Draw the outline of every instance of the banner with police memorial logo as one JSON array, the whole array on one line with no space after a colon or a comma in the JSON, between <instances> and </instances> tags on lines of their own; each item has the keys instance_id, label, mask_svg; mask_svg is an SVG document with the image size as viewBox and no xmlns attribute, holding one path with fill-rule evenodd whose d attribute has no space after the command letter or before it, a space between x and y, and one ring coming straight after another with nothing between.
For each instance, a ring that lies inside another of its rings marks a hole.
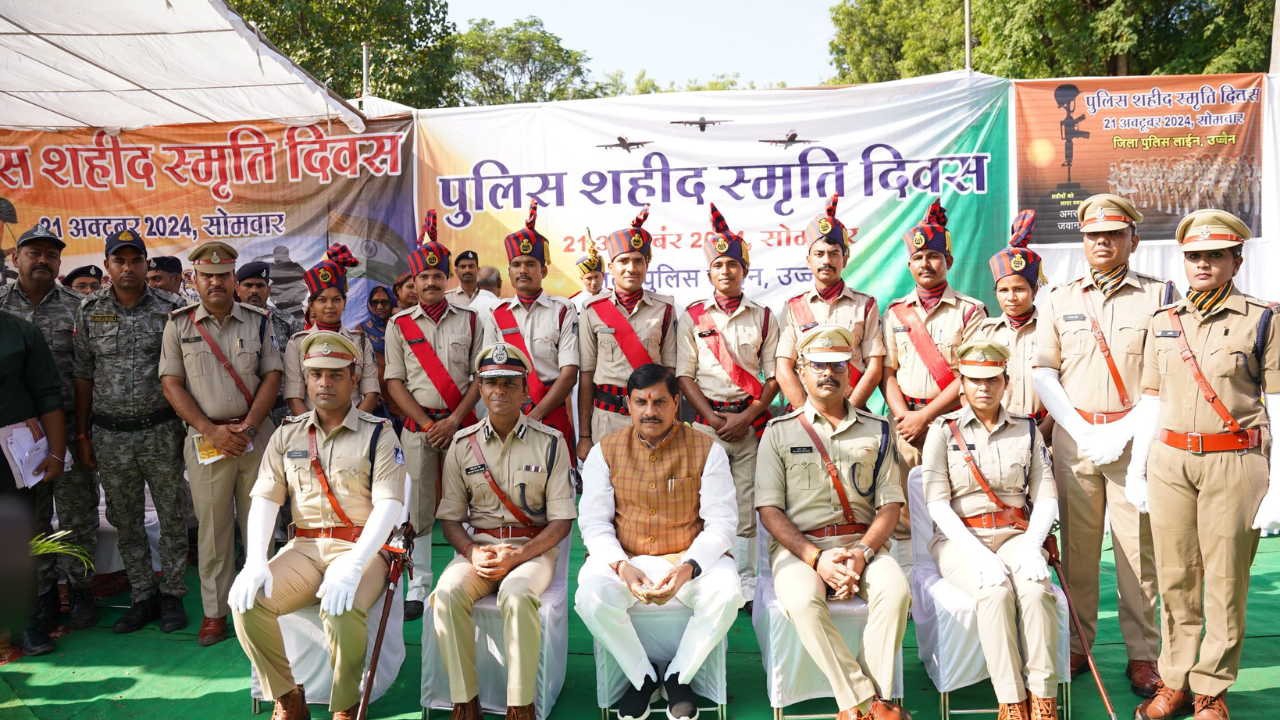
<instances>
[{"instance_id":1,"label":"banner with police memorial logo","mask_svg":"<svg viewBox=\"0 0 1280 720\"><path fill-rule=\"evenodd\" d=\"M273 301L295 314L306 299L302 273L320 260L329 244L342 241L361 262L350 274L353 297L363 298L372 283L388 285L408 267L404 258L417 233L413 209L413 119L408 115L368 122L364 133L354 135L340 122L293 127L267 122L168 126L118 132L95 130L52 132L0 130L0 195L12 201L19 218L16 234L40 221L67 244L62 260L62 273L81 265L102 264L105 237L121 227L145 237L150 256L172 255L183 259L195 244L216 238L236 247L240 263L262 260L272 264ZM363 301L350 303L345 319L352 325L368 315ZM5 237L0 246L11 249L16 237Z\"/></svg>"},{"instance_id":2,"label":"banner with police memorial logo","mask_svg":"<svg viewBox=\"0 0 1280 720\"><path fill-rule=\"evenodd\" d=\"M935 196L946 206L956 259L955 284L962 291L993 301L987 259L1009 239L1008 80L958 72L862 87L660 94L544 104L418 111L418 217L433 207L439 215L439 239L454 251L477 250L482 264L506 268L502 238L524 225L530 196L538 199L537 230L551 241L549 291L569 297L580 291L573 262L586 252L588 242L629 225L645 204L651 205L646 227L656 238L646 286L683 304L711 294L702 242L711 229L709 205L714 202L734 232L742 232L749 245L748 294L773 306L812 285L802 232L838 193L837 217L855 233L846 280L886 302L912 288L902 234L922 218Z\"/></svg>"},{"instance_id":3,"label":"banner with police memorial logo","mask_svg":"<svg viewBox=\"0 0 1280 720\"><path fill-rule=\"evenodd\" d=\"M1096 193L1112 193L1130 200L1145 216L1139 230L1143 240L1171 240L1178 221L1188 213L1205 208L1223 209L1243 219L1257 235L1261 228L1265 75L1259 74L1089 78L1016 82L1016 91L1019 206L1038 210L1035 243L1078 243L1079 233L1075 208L1082 200Z\"/></svg>"}]
</instances>

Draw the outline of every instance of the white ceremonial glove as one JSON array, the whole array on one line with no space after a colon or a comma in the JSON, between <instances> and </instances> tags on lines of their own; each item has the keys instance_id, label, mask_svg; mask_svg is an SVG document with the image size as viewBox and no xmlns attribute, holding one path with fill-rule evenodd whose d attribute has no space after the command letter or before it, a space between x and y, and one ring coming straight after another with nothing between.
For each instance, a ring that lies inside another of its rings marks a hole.
<instances>
[{"instance_id":1,"label":"white ceremonial glove","mask_svg":"<svg viewBox=\"0 0 1280 720\"><path fill-rule=\"evenodd\" d=\"M1149 513L1147 474L1147 466L1151 447L1158 433L1158 417L1161 406L1161 399L1155 395L1144 395L1134 409L1124 420L1130 421L1133 429L1133 447L1130 462L1126 471L1125 492L1126 499L1141 513Z\"/></svg>"},{"instance_id":2,"label":"white ceremonial glove","mask_svg":"<svg viewBox=\"0 0 1280 720\"><path fill-rule=\"evenodd\" d=\"M1011 569L1016 572L1021 572L1027 579L1038 582L1050 578L1047 562L1042 551L1042 547L1058 514L1058 504L1055 498L1046 498L1036 503L1029 520L1027 529L1019 540L1020 544L1011 561Z\"/></svg>"},{"instance_id":3,"label":"white ceremonial glove","mask_svg":"<svg viewBox=\"0 0 1280 720\"><path fill-rule=\"evenodd\" d=\"M1131 417L1127 416L1119 421L1102 425L1092 426L1093 432L1089 446L1081 448L1088 459L1099 467L1112 463L1119 459L1123 454L1134 434Z\"/></svg>"},{"instance_id":4,"label":"white ceremonial glove","mask_svg":"<svg viewBox=\"0 0 1280 720\"><path fill-rule=\"evenodd\" d=\"M1033 383L1042 403L1056 421L1074 440L1081 454L1098 466L1112 463L1121 456L1132 434L1127 417L1115 423L1097 426L1091 425L1080 416L1061 385L1059 371L1051 368L1034 368L1033 373Z\"/></svg>"},{"instance_id":5,"label":"white ceremonial glove","mask_svg":"<svg viewBox=\"0 0 1280 720\"><path fill-rule=\"evenodd\" d=\"M998 586L1006 582L1009 570L1002 559L994 552L983 546L979 549L972 550L968 553L974 573L976 583L979 588Z\"/></svg>"},{"instance_id":6,"label":"white ceremonial glove","mask_svg":"<svg viewBox=\"0 0 1280 720\"><path fill-rule=\"evenodd\" d=\"M976 584L979 588L999 585L1005 582L1008 570L1003 561L983 544L963 523L947 501L936 501L927 504L931 519L940 531L952 542L962 547L970 562L973 570Z\"/></svg>"},{"instance_id":7,"label":"white ceremonial glove","mask_svg":"<svg viewBox=\"0 0 1280 720\"><path fill-rule=\"evenodd\" d=\"M391 531L403 508L403 503L393 499L378 500L367 519L360 537L354 547L335 559L325 571L324 578L315 596L321 600L321 611L331 615L340 615L353 607L356 591L365 569L372 558L389 538Z\"/></svg>"},{"instance_id":8,"label":"white ceremonial glove","mask_svg":"<svg viewBox=\"0 0 1280 720\"><path fill-rule=\"evenodd\" d=\"M280 505L256 496L251 503L247 522L248 536L245 541L246 560L244 568L237 576L229 592L228 603L233 611L242 613L254 607L259 589L268 598L272 597L273 579L267 560L267 548L275 527Z\"/></svg>"},{"instance_id":9,"label":"white ceremonial glove","mask_svg":"<svg viewBox=\"0 0 1280 720\"><path fill-rule=\"evenodd\" d=\"M1253 522L1252 528L1267 531L1280 530L1280 459L1273 441L1270 459L1269 488L1263 499ZM1273 430L1278 427L1277 420L1280 415L1280 394L1266 394L1264 398L1270 426Z\"/></svg>"}]
</instances>

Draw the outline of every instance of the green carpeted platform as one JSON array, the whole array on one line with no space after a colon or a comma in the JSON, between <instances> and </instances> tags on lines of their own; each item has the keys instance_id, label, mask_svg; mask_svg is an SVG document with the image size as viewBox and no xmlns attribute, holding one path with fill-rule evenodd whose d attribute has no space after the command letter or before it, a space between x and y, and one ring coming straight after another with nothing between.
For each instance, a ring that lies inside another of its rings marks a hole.
<instances>
[{"instance_id":1,"label":"green carpeted platform","mask_svg":"<svg viewBox=\"0 0 1280 720\"><path fill-rule=\"evenodd\" d=\"M0 667L0 720L184 719L269 717L270 707L264 704L264 715L252 716L249 694L249 663L235 639L210 648L200 648L194 640L201 613L195 568L188 568L187 611L193 624L185 631L166 636L153 626L128 636L114 635L109 628L124 610L103 609L98 627L60 638L55 654L22 660ZM1227 699L1234 718L1280 718L1280 538L1263 538L1253 570L1247 636L1240 678ZM748 616L741 614L729 634L729 716L735 720L764 720L771 717L757 643ZM1116 620L1113 569L1108 552L1103 565L1103 605L1096 654L1120 718L1130 718L1139 698L1130 692L1123 674L1126 659ZM571 610L568 672L565 686L551 719L598 718L591 638ZM416 718L420 716L419 696L421 620L404 626L408 656L393 688L369 709L372 718ZM918 720L938 718L938 696L916 656L914 630L910 625L905 642L905 703ZM1097 691L1087 676L1081 676L1074 685L1074 717L1078 720L1106 717ZM988 683L952 695L953 709L995 705ZM793 705L790 712L835 712L830 700ZM438 575L452 553L437 536L434 563ZM580 542L573 553L573 578L583 556ZM325 710L315 706L311 712L319 719L329 717ZM127 595L107 602L126 605ZM432 716L442 720L448 713L436 712Z\"/></svg>"}]
</instances>

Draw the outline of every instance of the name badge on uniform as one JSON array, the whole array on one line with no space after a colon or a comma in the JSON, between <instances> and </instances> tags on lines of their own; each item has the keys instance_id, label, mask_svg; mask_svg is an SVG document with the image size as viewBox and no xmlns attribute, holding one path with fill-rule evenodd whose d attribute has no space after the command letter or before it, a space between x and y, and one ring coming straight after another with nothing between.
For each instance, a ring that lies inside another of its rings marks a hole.
<instances>
[{"instance_id":1,"label":"name badge on uniform","mask_svg":"<svg viewBox=\"0 0 1280 720\"><path fill-rule=\"evenodd\" d=\"M908 332L909 330L907 326L896 326L893 328L893 332Z\"/></svg>"},{"instance_id":2,"label":"name badge on uniform","mask_svg":"<svg viewBox=\"0 0 1280 720\"><path fill-rule=\"evenodd\" d=\"M286 452L286 457L292 459L304 459L308 457L309 453L305 450L292 450Z\"/></svg>"},{"instance_id":3,"label":"name badge on uniform","mask_svg":"<svg viewBox=\"0 0 1280 720\"><path fill-rule=\"evenodd\" d=\"M115 314L102 314L100 315L90 315L90 322L116 322L118 318Z\"/></svg>"},{"instance_id":4,"label":"name badge on uniform","mask_svg":"<svg viewBox=\"0 0 1280 720\"><path fill-rule=\"evenodd\" d=\"M1156 333L1156 337L1166 338L1175 338L1180 336L1181 332L1177 330L1161 330Z\"/></svg>"},{"instance_id":5,"label":"name badge on uniform","mask_svg":"<svg viewBox=\"0 0 1280 720\"><path fill-rule=\"evenodd\" d=\"M611 327L601 327L596 331L601 334L615 334L615 329Z\"/></svg>"},{"instance_id":6,"label":"name badge on uniform","mask_svg":"<svg viewBox=\"0 0 1280 720\"><path fill-rule=\"evenodd\" d=\"M184 344L192 343L201 342L203 338L198 336L194 337L189 337L181 338L181 343Z\"/></svg>"},{"instance_id":7,"label":"name badge on uniform","mask_svg":"<svg viewBox=\"0 0 1280 720\"><path fill-rule=\"evenodd\" d=\"M1084 321L1087 319L1085 314L1069 314L1063 316L1063 321L1067 322L1080 321Z\"/></svg>"},{"instance_id":8,"label":"name badge on uniform","mask_svg":"<svg viewBox=\"0 0 1280 720\"><path fill-rule=\"evenodd\" d=\"M507 329L501 329L501 334L506 335L517 334L520 332L518 328L509 328Z\"/></svg>"},{"instance_id":9,"label":"name badge on uniform","mask_svg":"<svg viewBox=\"0 0 1280 720\"><path fill-rule=\"evenodd\" d=\"M815 322L806 323L800 326L800 331L804 332L815 327L819 324L815 321Z\"/></svg>"},{"instance_id":10,"label":"name badge on uniform","mask_svg":"<svg viewBox=\"0 0 1280 720\"><path fill-rule=\"evenodd\" d=\"M975 445L971 443L966 443L966 448L971 451L975 449ZM953 442L950 446L950 449L958 451L961 449Z\"/></svg>"},{"instance_id":11,"label":"name badge on uniform","mask_svg":"<svg viewBox=\"0 0 1280 720\"><path fill-rule=\"evenodd\" d=\"M486 464L474 465L476 466L467 467L465 470L465 474L470 475L479 473L483 473L486 469Z\"/></svg>"},{"instance_id":12,"label":"name badge on uniform","mask_svg":"<svg viewBox=\"0 0 1280 720\"><path fill-rule=\"evenodd\" d=\"M790 453L795 454L813 453L814 451L813 446L794 446L790 447Z\"/></svg>"},{"instance_id":13,"label":"name badge on uniform","mask_svg":"<svg viewBox=\"0 0 1280 720\"><path fill-rule=\"evenodd\" d=\"M420 338L410 339L406 339L406 343L409 345L415 345L426 341L425 336Z\"/></svg>"},{"instance_id":14,"label":"name badge on uniform","mask_svg":"<svg viewBox=\"0 0 1280 720\"><path fill-rule=\"evenodd\" d=\"M718 331L714 329L710 329L698 333L698 337L703 338L710 337L718 334Z\"/></svg>"}]
</instances>

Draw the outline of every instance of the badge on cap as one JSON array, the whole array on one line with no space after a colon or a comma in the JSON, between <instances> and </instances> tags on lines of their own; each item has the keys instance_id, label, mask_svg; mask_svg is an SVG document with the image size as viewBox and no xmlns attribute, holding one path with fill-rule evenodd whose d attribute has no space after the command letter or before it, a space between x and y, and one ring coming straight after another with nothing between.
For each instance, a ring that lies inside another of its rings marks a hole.
<instances>
[{"instance_id":1,"label":"badge on cap","mask_svg":"<svg viewBox=\"0 0 1280 720\"><path fill-rule=\"evenodd\" d=\"M977 362L988 362L988 359L984 352L979 350L972 355L972 359Z\"/></svg>"},{"instance_id":2,"label":"badge on cap","mask_svg":"<svg viewBox=\"0 0 1280 720\"><path fill-rule=\"evenodd\" d=\"M149 267L154 268L158 267L157 266L155 259L151 259L149 262Z\"/></svg>"},{"instance_id":3,"label":"badge on cap","mask_svg":"<svg viewBox=\"0 0 1280 720\"><path fill-rule=\"evenodd\" d=\"M1099 206L1095 213L1095 217L1097 221L1105 220L1106 213L1103 207Z\"/></svg>"},{"instance_id":4,"label":"badge on cap","mask_svg":"<svg viewBox=\"0 0 1280 720\"><path fill-rule=\"evenodd\" d=\"M124 241L130 241L134 240L133 235L127 230L123 230L119 235L119 240Z\"/></svg>"},{"instance_id":5,"label":"badge on cap","mask_svg":"<svg viewBox=\"0 0 1280 720\"><path fill-rule=\"evenodd\" d=\"M725 253L728 251L729 247L728 243L722 238L719 238L715 244L715 248L717 252L721 253Z\"/></svg>"},{"instance_id":6,"label":"badge on cap","mask_svg":"<svg viewBox=\"0 0 1280 720\"><path fill-rule=\"evenodd\" d=\"M640 237L640 233L631 233L631 247L632 247L638 250L644 246L644 238Z\"/></svg>"},{"instance_id":7,"label":"badge on cap","mask_svg":"<svg viewBox=\"0 0 1280 720\"><path fill-rule=\"evenodd\" d=\"M1211 234L1210 228L1206 225L1200 227L1199 234L1200 238L1205 239L1209 238Z\"/></svg>"},{"instance_id":8,"label":"badge on cap","mask_svg":"<svg viewBox=\"0 0 1280 720\"><path fill-rule=\"evenodd\" d=\"M329 272L329 268L320 268L320 272L316 273L316 277L320 278L320 282L326 283L333 280L333 273Z\"/></svg>"},{"instance_id":9,"label":"badge on cap","mask_svg":"<svg viewBox=\"0 0 1280 720\"><path fill-rule=\"evenodd\" d=\"M829 350L833 348L834 346L833 340L829 337L824 337L821 341L823 348Z\"/></svg>"},{"instance_id":10,"label":"badge on cap","mask_svg":"<svg viewBox=\"0 0 1280 720\"><path fill-rule=\"evenodd\" d=\"M917 231L913 238L913 243L914 247L918 249L924 247L926 240L924 236L921 232Z\"/></svg>"},{"instance_id":11,"label":"badge on cap","mask_svg":"<svg viewBox=\"0 0 1280 720\"><path fill-rule=\"evenodd\" d=\"M216 250L211 254L211 263L216 264L220 264L221 260Z\"/></svg>"},{"instance_id":12,"label":"badge on cap","mask_svg":"<svg viewBox=\"0 0 1280 720\"><path fill-rule=\"evenodd\" d=\"M824 235L830 232L832 226L830 222L827 218L820 218L817 226L820 233Z\"/></svg>"},{"instance_id":13,"label":"badge on cap","mask_svg":"<svg viewBox=\"0 0 1280 720\"><path fill-rule=\"evenodd\" d=\"M331 354L331 349L328 343L326 342L322 344L321 352L323 355L327 355Z\"/></svg>"},{"instance_id":14,"label":"badge on cap","mask_svg":"<svg viewBox=\"0 0 1280 720\"><path fill-rule=\"evenodd\" d=\"M48 227L42 223L39 223L33 228L31 232L34 237L55 237Z\"/></svg>"},{"instance_id":15,"label":"badge on cap","mask_svg":"<svg viewBox=\"0 0 1280 720\"><path fill-rule=\"evenodd\" d=\"M492 353L492 359L499 364L505 364L509 358L505 344L496 344Z\"/></svg>"},{"instance_id":16,"label":"badge on cap","mask_svg":"<svg viewBox=\"0 0 1280 720\"><path fill-rule=\"evenodd\" d=\"M1026 268L1027 262L1025 258L1020 254L1016 254L1010 261L1010 266L1014 272L1020 272Z\"/></svg>"},{"instance_id":17,"label":"badge on cap","mask_svg":"<svg viewBox=\"0 0 1280 720\"><path fill-rule=\"evenodd\" d=\"M529 254L532 250L532 245L530 241L526 238L527 239L522 239L519 245L519 249L522 254Z\"/></svg>"},{"instance_id":18,"label":"badge on cap","mask_svg":"<svg viewBox=\"0 0 1280 720\"><path fill-rule=\"evenodd\" d=\"M426 258L426 264L429 266L435 266L438 264L439 260L438 256L432 251L428 251Z\"/></svg>"}]
</instances>

